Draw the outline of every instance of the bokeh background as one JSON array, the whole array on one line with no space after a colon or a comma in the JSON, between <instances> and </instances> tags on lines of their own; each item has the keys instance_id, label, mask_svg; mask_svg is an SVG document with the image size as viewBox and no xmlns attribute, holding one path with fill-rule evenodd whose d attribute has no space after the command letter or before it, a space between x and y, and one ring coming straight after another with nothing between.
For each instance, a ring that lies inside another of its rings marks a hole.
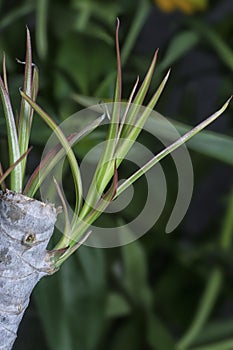
<instances>
[{"instance_id":1,"label":"bokeh background","mask_svg":"<svg viewBox=\"0 0 233 350\"><path fill-rule=\"evenodd\" d=\"M126 246L107 250L81 247L75 255L67 261L58 273L41 281L34 291L31 303L22 322L14 349L73 350L114 350L233 349L233 266L231 241L233 209L232 177L233 173L233 125L231 105L222 117L208 128L209 132L189 143L195 177L194 195L186 216L177 229L169 235L165 234L165 227L176 197L177 185L175 168L169 156L162 164L168 183L168 193L167 204L162 216L153 228L139 240ZM155 51L159 47L159 59L149 95L153 92L170 67L172 71L168 84L156 108L163 115L185 125L195 125L220 107L233 92L233 0L157 0L153 1L145 0L54 0L26 1L0 0L0 51L6 53L9 82L13 105L17 108L20 100L18 90L23 80L23 66L15 62L16 57L24 61L25 49L25 25L29 27L32 36L34 60L40 71L40 90L38 102L58 123L87 105L91 101L110 101L113 95L116 73L115 35L116 17L121 18L120 39L122 55L123 85L123 97L127 98L137 76L143 77ZM29 159L28 174L32 171L38 162L49 134L47 127L36 116L31 141L34 147ZM130 220L140 205L139 195L124 212L104 217L102 224L108 225L120 219ZM2 164L7 166L7 148L3 114L0 118L0 155ZM186 346L179 342L194 321L193 336ZM80 159L92 142L91 138L76 151ZM137 191L143 191L144 186L143 181L138 184ZM151 140L151 145L155 153L156 147Z\"/></svg>"}]
</instances>

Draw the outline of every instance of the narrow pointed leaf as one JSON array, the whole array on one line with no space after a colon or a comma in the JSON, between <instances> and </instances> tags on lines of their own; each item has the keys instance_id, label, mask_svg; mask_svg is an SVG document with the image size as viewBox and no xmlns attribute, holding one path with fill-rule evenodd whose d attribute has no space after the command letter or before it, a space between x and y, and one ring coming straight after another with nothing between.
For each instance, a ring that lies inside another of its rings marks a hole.
<instances>
[{"instance_id":1,"label":"narrow pointed leaf","mask_svg":"<svg viewBox=\"0 0 233 350\"><path fill-rule=\"evenodd\" d=\"M128 134L127 134L123 132L124 137L125 139L117 150L116 153L116 157L119 159L124 159L126 155L129 151L133 144L133 143L137 138L150 115L152 110L155 106L164 88L169 77L170 71L171 70L169 70L159 87L151 99L147 107L143 112L142 115L137 116L137 115L140 110L138 105L138 109L136 112L134 104L133 106L132 104L132 109L134 110L135 116L135 124L131 126L131 129ZM127 117L126 123L128 123L128 119ZM132 113L131 111L128 113Z\"/></svg>"},{"instance_id":2,"label":"narrow pointed leaf","mask_svg":"<svg viewBox=\"0 0 233 350\"><path fill-rule=\"evenodd\" d=\"M54 180L55 186L59 197L61 201L63 210L65 215L65 221L64 236L66 236L68 241L69 241L70 227L71 227L68 212L68 210L65 198L59 185L55 178L52 180Z\"/></svg>"},{"instance_id":3,"label":"narrow pointed leaf","mask_svg":"<svg viewBox=\"0 0 233 350\"><path fill-rule=\"evenodd\" d=\"M14 116L9 95L6 89L3 81L0 76L0 91L4 112L6 122L9 152L9 160L11 164L15 163L20 157L20 152L19 148L18 137L16 127ZM22 177L21 164L18 164L11 173L11 188L13 191L20 192L22 191Z\"/></svg>"},{"instance_id":4,"label":"narrow pointed leaf","mask_svg":"<svg viewBox=\"0 0 233 350\"><path fill-rule=\"evenodd\" d=\"M31 197L33 197L39 188L41 184L47 176L56 165L62 158L65 154L65 149L60 147L62 146L58 143L43 159L32 174L27 183L23 192L25 194ZM67 137L67 141L71 147L77 143L80 140L91 132L101 124L105 117L104 113L102 116L98 118L93 122L85 128L78 133L73 133Z\"/></svg>"},{"instance_id":5,"label":"narrow pointed leaf","mask_svg":"<svg viewBox=\"0 0 233 350\"><path fill-rule=\"evenodd\" d=\"M0 184L2 184L7 177L20 162L28 155L32 148L31 146L20 158L5 171L6 172L0 175ZM1 170L1 174L2 172L2 167L0 167Z\"/></svg>"},{"instance_id":6,"label":"narrow pointed leaf","mask_svg":"<svg viewBox=\"0 0 233 350\"><path fill-rule=\"evenodd\" d=\"M80 227L78 226L77 225L77 229L74 225L72 228L71 236L71 239L76 240L82 236L83 232L85 232L88 227L102 214L109 204L113 199L116 193L118 184L118 174L116 166L116 161L115 161L113 181L108 191L98 200L97 204L94 205L94 209L84 218L84 221L82 221ZM81 226L82 227L81 231L80 228Z\"/></svg>"},{"instance_id":7,"label":"narrow pointed leaf","mask_svg":"<svg viewBox=\"0 0 233 350\"><path fill-rule=\"evenodd\" d=\"M62 152L62 156L58 153L61 151L61 147L60 144L54 147L39 164L30 177L22 193L30 197L34 197L41 184L46 177L56 165L59 160L61 159L64 154L64 152Z\"/></svg>"},{"instance_id":8,"label":"narrow pointed leaf","mask_svg":"<svg viewBox=\"0 0 233 350\"><path fill-rule=\"evenodd\" d=\"M134 100L134 103L139 105L143 104L144 99L147 93L150 86L156 63L157 62L158 50L156 50L152 61L148 71L138 92Z\"/></svg>"},{"instance_id":9,"label":"narrow pointed leaf","mask_svg":"<svg viewBox=\"0 0 233 350\"><path fill-rule=\"evenodd\" d=\"M28 146L29 139L31 126L31 108L29 104L22 97L21 106L19 120L19 142L20 152L23 153L25 152ZM25 94L31 97L32 95L32 53L31 40L29 30L27 27L27 33L26 56L25 64L24 79L24 83L23 90ZM22 170L24 175L26 163L26 158L22 163Z\"/></svg>"},{"instance_id":10,"label":"narrow pointed leaf","mask_svg":"<svg viewBox=\"0 0 233 350\"><path fill-rule=\"evenodd\" d=\"M222 106L223 107L195 127L177 140L154 157L152 159L136 172L120 185L117 190L116 197L118 196L132 184L150 169L157 163L173 151L186 142L206 127L219 117L226 109L228 106L230 102L231 98Z\"/></svg>"},{"instance_id":11,"label":"narrow pointed leaf","mask_svg":"<svg viewBox=\"0 0 233 350\"><path fill-rule=\"evenodd\" d=\"M118 128L120 120L120 103L114 103L113 108L111 112L111 121L108 132L106 143L100 159L98 163L97 168L95 173L86 198L86 202L84 205L80 214L82 218L88 213L91 209L90 205L96 202L97 194L96 187L101 194L103 192L110 180L113 174L113 161L111 165L110 165L108 160L112 160L115 149L118 132ZM117 18L116 39L117 65L117 74L116 85L115 89L114 102L120 102L121 100L122 81L121 62L119 42L119 30L120 22Z\"/></svg>"},{"instance_id":12,"label":"narrow pointed leaf","mask_svg":"<svg viewBox=\"0 0 233 350\"><path fill-rule=\"evenodd\" d=\"M5 88L7 92L8 93L9 93L8 88L7 76L6 65L6 57L4 52L3 55L3 80Z\"/></svg>"},{"instance_id":13,"label":"narrow pointed leaf","mask_svg":"<svg viewBox=\"0 0 233 350\"><path fill-rule=\"evenodd\" d=\"M157 90L151 99L147 106L149 108L153 109L155 106L158 100L164 89L170 75L170 71L171 71L169 68L168 72L163 80L159 86Z\"/></svg>"},{"instance_id":14,"label":"narrow pointed leaf","mask_svg":"<svg viewBox=\"0 0 233 350\"><path fill-rule=\"evenodd\" d=\"M142 105L149 88L152 78L157 60L158 52L158 50L156 50L153 59L146 75L136 96L134 100L133 101L134 104L127 118L127 123L124 128L122 133L122 137L126 137L126 136L132 128L132 127L135 123L135 119L137 115L138 110L140 109L140 105Z\"/></svg>"},{"instance_id":15,"label":"narrow pointed leaf","mask_svg":"<svg viewBox=\"0 0 233 350\"><path fill-rule=\"evenodd\" d=\"M112 183L109 189L103 197L99 199L97 203L93 206L93 208L90 213L88 213L86 217L83 219L79 216L78 220L77 220L75 225L72 225L69 244L70 248L74 247L80 239L85 233L93 222L101 215L108 206L115 196L116 192L117 192L118 180L118 174L116 166L116 162L115 160L114 173ZM64 236L59 242L55 249L58 249L65 246L66 240ZM68 254L65 259L67 259L68 258L70 254ZM65 261L63 260L60 262L62 263Z\"/></svg>"},{"instance_id":16,"label":"narrow pointed leaf","mask_svg":"<svg viewBox=\"0 0 233 350\"><path fill-rule=\"evenodd\" d=\"M120 122L120 126L118 131L117 140L118 142L122 132L125 123L126 121L126 120L129 110L131 104L136 90L139 82L139 78L138 76L134 86L132 90L128 101L127 102L127 106L125 110L124 114Z\"/></svg>"},{"instance_id":17,"label":"narrow pointed leaf","mask_svg":"<svg viewBox=\"0 0 233 350\"><path fill-rule=\"evenodd\" d=\"M122 161L133 145L150 115L152 110L157 102L164 88L169 77L170 71L169 70L159 87L151 99L148 105L149 107L143 110L142 115L138 115L140 111L141 106L133 104L128 104L126 107L125 113L122 119L122 123L119 128L119 130L116 141L116 148L114 156L117 160L117 166L118 168ZM113 162L109 163L104 168L104 177L101 172L98 175L100 180L103 185L98 187L98 189L102 190L104 185L108 183L110 180L114 171L113 166ZM134 118L134 125L128 125L130 118L131 120L132 114ZM130 97L129 102L130 102L135 89L135 85ZM94 198L93 192L93 188L91 188L92 192L92 196L88 197L88 201L90 198ZM87 212L85 210L81 212L81 216ZM122 137L121 141L118 146L118 142L120 137ZM108 142L113 144L112 139ZM128 126L128 135L126 132ZM98 180L98 177L95 181L95 184ZM105 171L107 167L108 171ZM122 136L119 134L122 133Z\"/></svg>"},{"instance_id":18,"label":"narrow pointed leaf","mask_svg":"<svg viewBox=\"0 0 233 350\"><path fill-rule=\"evenodd\" d=\"M31 108L27 101L22 98L21 105L19 120L19 128L18 132L20 152L22 154L27 150L29 141L32 118ZM32 53L30 33L28 27L27 30L26 58L25 62L24 83L23 89L24 93L30 97L32 97ZM26 158L22 162L22 177L24 177L25 170L26 164Z\"/></svg>"},{"instance_id":19,"label":"narrow pointed leaf","mask_svg":"<svg viewBox=\"0 0 233 350\"><path fill-rule=\"evenodd\" d=\"M33 69L32 84L32 100L35 101L36 101L37 95L38 95L39 85L39 70L37 66L35 65L33 65ZM32 121L33 111L34 111L32 107L31 112L31 117L30 117Z\"/></svg>"},{"instance_id":20,"label":"narrow pointed leaf","mask_svg":"<svg viewBox=\"0 0 233 350\"><path fill-rule=\"evenodd\" d=\"M230 150L233 149L233 137L228 136L217 132L206 130L204 130L197 134L195 138L190 139L189 144L189 148L196 151L219 160L228 164L233 165L233 161L232 154ZM192 129L191 125L184 124L167 118L174 126L180 134L184 134ZM79 103L86 107L94 105L98 103L98 99L88 96L80 96ZM149 117L148 121L150 124L152 129L154 128L158 128L158 121L154 121L154 118ZM169 135L167 135L167 130L161 123L160 134L164 136L169 139Z\"/></svg>"},{"instance_id":21,"label":"narrow pointed leaf","mask_svg":"<svg viewBox=\"0 0 233 350\"><path fill-rule=\"evenodd\" d=\"M72 248L68 247L68 249L64 248L64 252L62 255L58 256L58 259L54 262L54 266L55 270L59 268L65 260L77 250L80 246L84 244L87 239L88 239L92 232L91 230L84 234L83 236ZM55 252L55 253L61 250L62 250L62 248L60 249L52 251ZM49 254L51 253L50 251Z\"/></svg>"},{"instance_id":22,"label":"narrow pointed leaf","mask_svg":"<svg viewBox=\"0 0 233 350\"><path fill-rule=\"evenodd\" d=\"M76 215L79 211L81 205L82 197L82 185L80 172L79 167L74 154L65 136L61 130L57 125L51 118L41 107L22 91L20 91L20 92L22 96L38 114L51 129L55 134L61 143L66 152L69 162L73 177L73 182L74 180L76 199L75 209L75 213Z\"/></svg>"},{"instance_id":23,"label":"narrow pointed leaf","mask_svg":"<svg viewBox=\"0 0 233 350\"><path fill-rule=\"evenodd\" d=\"M58 249L54 249L54 250L47 251L46 256L46 260L49 261L51 268L50 272L49 270L50 275L58 271L59 268L58 268L57 264L60 258L66 253L69 248L68 246L63 248Z\"/></svg>"},{"instance_id":24,"label":"narrow pointed leaf","mask_svg":"<svg viewBox=\"0 0 233 350\"><path fill-rule=\"evenodd\" d=\"M120 102L121 100L122 79L121 64L120 52L119 41L119 28L120 24L119 19L117 20L116 39L117 64L117 74L116 85L115 89L114 102ZM107 140L116 140L118 132L119 119L120 115L120 104L118 103L114 103L113 106L111 121L107 138ZM99 172L98 176L103 177L106 171L106 166L109 166L105 164L106 160L108 160L112 158L114 151L115 147L115 143L110 141L110 143L107 143L105 148L103 152L98 166L97 171L99 170Z\"/></svg>"},{"instance_id":25,"label":"narrow pointed leaf","mask_svg":"<svg viewBox=\"0 0 233 350\"><path fill-rule=\"evenodd\" d=\"M119 102L121 101L122 85L122 80L121 61L120 51L119 40L119 31L120 23L119 19L117 19L116 38L116 44L117 62L117 78L116 83L114 100L115 102Z\"/></svg>"}]
</instances>

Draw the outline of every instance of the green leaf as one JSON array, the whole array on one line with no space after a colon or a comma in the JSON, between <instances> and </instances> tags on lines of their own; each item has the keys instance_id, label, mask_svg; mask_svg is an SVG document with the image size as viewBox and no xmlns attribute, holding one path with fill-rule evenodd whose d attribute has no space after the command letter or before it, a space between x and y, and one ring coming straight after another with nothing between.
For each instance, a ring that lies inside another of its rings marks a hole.
<instances>
[{"instance_id":1,"label":"green leaf","mask_svg":"<svg viewBox=\"0 0 233 350\"><path fill-rule=\"evenodd\" d=\"M199 333L203 327L203 326L207 320L219 294L223 278L221 270L219 268L215 268L210 274L208 278L204 292L200 299L199 304L197 308L197 311L192 322L190 326L185 334L177 344L177 348L180 350L186 350L193 342L198 337Z\"/></svg>"},{"instance_id":2,"label":"green leaf","mask_svg":"<svg viewBox=\"0 0 233 350\"><path fill-rule=\"evenodd\" d=\"M115 102L112 106L111 117L111 121L105 147L103 151L87 196L87 203L95 202L97 194L96 187L101 194L111 179L113 172L113 158L114 152L117 159L117 167L119 165L133 144L141 130L140 129L144 124L150 113L149 109L145 110L141 117L137 119L137 113L140 108L140 105L143 101L149 88L150 83L152 78L157 58L157 50L145 78L134 100L134 103L128 111L127 116L123 121L124 125L119 128L121 108L121 103L117 103L121 101L121 68L119 44L118 36L119 22L116 34L117 60L118 64L118 71L114 101ZM149 103L149 107L153 108L162 92L169 75L168 73ZM90 204L84 206L80 214L83 218L90 210ZM125 138L124 141L119 150L118 147L119 136ZM118 134L120 129L121 135ZM133 89L133 94L134 92L135 86ZM132 98L132 93L130 99Z\"/></svg>"},{"instance_id":3,"label":"green leaf","mask_svg":"<svg viewBox=\"0 0 233 350\"><path fill-rule=\"evenodd\" d=\"M30 147L20 158L5 171L0 177L0 184L4 181L18 164L27 156L30 151L31 151L32 147Z\"/></svg>"},{"instance_id":4,"label":"green leaf","mask_svg":"<svg viewBox=\"0 0 233 350\"><path fill-rule=\"evenodd\" d=\"M32 84L32 97L33 101L37 101L36 100L38 94L39 86L39 71L37 66L35 65L33 65L33 69ZM32 120L33 113L33 109L31 109L31 115L30 119Z\"/></svg>"},{"instance_id":5,"label":"green leaf","mask_svg":"<svg viewBox=\"0 0 233 350\"><path fill-rule=\"evenodd\" d=\"M122 48L122 54L121 56L122 66L124 66L134 46L140 32L145 22L150 10L150 4L146 1L138 1L138 6L133 17L133 19Z\"/></svg>"},{"instance_id":6,"label":"green leaf","mask_svg":"<svg viewBox=\"0 0 233 350\"><path fill-rule=\"evenodd\" d=\"M187 146L192 150L197 151L201 153L227 163L233 166L232 148L233 150L233 139L232 137L215 132L207 130L203 130L194 137L188 141ZM163 123L156 119L149 117L147 121L148 126L151 130L156 129L160 134L162 138L170 139L169 131ZM75 99L83 106L87 107L98 104L99 100L94 97L79 95L75 95ZM178 122L172 119L167 118L168 121L171 122L180 134L185 134L193 128L191 126ZM106 100L105 102L110 102Z\"/></svg>"},{"instance_id":7,"label":"green leaf","mask_svg":"<svg viewBox=\"0 0 233 350\"><path fill-rule=\"evenodd\" d=\"M145 252L142 247L140 241L135 241L135 242L122 246L121 248L124 270L123 278L125 287L130 295L131 299L135 301L135 299L146 308L151 302L151 297L149 287L147 280L147 263L146 259ZM130 234L129 230L125 230L125 234ZM131 232L132 238L134 234Z\"/></svg>"},{"instance_id":8,"label":"green leaf","mask_svg":"<svg viewBox=\"0 0 233 350\"><path fill-rule=\"evenodd\" d=\"M213 27L214 26L207 25L204 21L197 19L192 19L188 20L188 24L190 24L196 31L201 39L205 39L213 48L226 66L232 70L233 70L233 51L232 49L224 40Z\"/></svg>"},{"instance_id":9,"label":"green leaf","mask_svg":"<svg viewBox=\"0 0 233 350\"><path fill-rule=\"evenodd\" d=\"M214 303L215 304L220 292L223 280L223 272L219 266L215 266L209 274L204 291L199 301L196 312L192 321L186 332L183 336L178 342L177 347L180 350L186 350L198 337L204 325L207 321L213 308ZM223 222L219 244L219 248L226 253L230 251L232 242L233 228L233 190L230 196L225 217Z\"/></svg>"},{"instance_id":10,"label":"green leaf","mask_svg":"<svg viewBox=\"0 0 233 350\"><path fill-rule=\"evenodd\" d=\"M21 106L19 120L18 135L19 141L20 153L23 154L27 150L29 142L31 126L32 122L32 109L28 103L22 97ZM32 77L33 73L32 62L32 53L30 33L27 27L27 34L26 57L25 64L24 81L24 85L23 89L24 93L30 97L32 97ZM22 162L22 177L24 178L26 163L26 157Z\"/></svg>"},{"instance_id":11,"label":"green leaf","mask_svg":"<svg viewBox=\"0 0 233 350\"><path fill-rule=\"evenodd\" d=\"M198 347L192 348L192 350L231 350L233 347L233 339L231 338L227 340L223 340L219 342L213 343L208 344L210 345L206 345Z\"/></svg>"},{"instance_id":12,"label":"green leaf","mask_svg":"<svg viewBox=\"0 0 233 350\"><path fill-rule=\"evenodd\" d=\"M79 29L85 30L89 26L91 21L88 19L92 16L104 23L109 24L112 26L112 24L115 20L120 10L120 7L118 3L113 3L90 1L81 0L77 1L73 1L72 7L78 10L78 20L79 20L84 17L85 20L82 21L79 26Z\"/></svg>"},{"instance_id":13,"label":"green leaf","mask_svg":"<svg viewBox=\"0 0 233 350\"><path fill-rule=\"evenodd\" d=\"M69 217L67 204L65 198L61 189L58 183L54 177L54 182L56 189L57 192L61 202L63 211L65 216L65 225L63 235L67 237L67 246L69 245L69 241L70 227L71 227Z\"/></svg>"},{"instance_id":14,"label":"green leaf","mask_svg":"<svg viewBox=\"0 0 233 350\"><path fill-rule=\"evenodd\" d=\"M211 322L205 325L199 334L198 339L194 342L195 346L206 343L212 342L218 340L218 341L225 338L233 336L232 335L233 323L233 319L231 318L229 319L221 319L214 321Z\"/></svg>"},{"instance_id":15,"label":"green leaf","mask_svg":"<svg viewBox=\"0 0 233 350\"><path fill-rule=\"evenodd\" d=\"M30 177L24 190L23 193L29 196L33 197L37 191L44 180L51 171L62 158L65 154L64 148L61 149L60 145L58 144L46 155ZM74 145L84 137L94 130L104 119L106 115L102 115L102 116L98 118L87 126L83 128L80 132L71 134L67 137L67 141L71 147Z\"/></svg>"},{"instance_id":16,"label":"green leaf","mask_svg":"<svg viewBox=\"0 0 233 350\"><path fill-rule=\"evenodd\" d=\"M193 150L205 155L227 163L233 166L232 148L233 150L233 138L229 136L208 130L203 130L194 136L196 137L190 139L186 144L189 149ZM170 133L168 129L162 122L158 119L149 118L147 122L149 129L158 131L162 138L169 140L170 138ZM180 134L184 134L190 131L193 127L175 121L175 120L168 119L169 122L171 122Z\"/></svg>"},{"instance_id":17,"label":"green leaf","mask_svg":"<svg viewBox=\"0 0 233 350\"><path fill-rule=\"evenodd\" d=\"M151 113L151 111L155 106L165 86L169 76L170 70L165 77L157 90L151 99L146 109L144 109L143 113L140 115L137 113L140 112L140 106L135 105L135 99L134 104L130 107L129 116L127 116L125 120L126 126L123 126L122 136L124 140L123 141L116 151L116 158L120 159L124 159L126 155L129 151L133 144L136 140L149 117ZM133 124L129 127L128 123L129 123L130 119ZM134 115L134 120L131 120L131 115ZM128 129L128 134L127 132Z\"/></svg>"},{"instance_id":18,"label":"green leaf","mask_svg":"<svg viewBox=\"0 0 233 350\"><path fill-rule=\"evenodd\" d=\"M10 97L7 90L1 77L0 78L0 91L4 112L6 122L9 152L9 160L10 164L14 163L20 158L20 154L18 138L15 121L13 113L11 104ZM18 192L22 192L22 171L21 162L11 171L11 190Z\"/></svg>"},{"instance_id":19,"label":"green leaf","mask_svg":"<svg viewBox=\"0 0 233 350\"><path fill-rule=\"evenodd\" d=\"M100 340L104 328L106 300L106 268L103 251L99 249L92 249L87 247L83 247L79 250L79 254L74 254L58 273L47 279L42 280L37 287L34 294L38 309L44 328L50 350L71 350L75 349L90 350L96 349Z\"/></svg>"},{"instance_id":20,"label":"green leaf","mask_svg":"<svg viewBox=\"0 0 233 350\"><path fill-rule=\"evenodd\" d=\"M120 103L114 103L111 113L111 122L109 126L108 133L105 145L98 163L97 168L95 173L87 195L85 203L79 216L82 218L91 210L91 205L95 203L97 199L98 193L103 193L110 180L113 175L114 169L113 170L114 162L113 157L116 145L116 141L118 132L119 119L120 115ZM119 41L119 27L120 23L118 18L116 33L116 41L117 63L117 76L115 90L114 98L114 102L121 102L122 84L122 80L121 63ZM97 187L98 191L95 191Z\"/></svg>"},{"instance_id":21,"label":"green leaf","mask_svg":"<svg viewBox=\"0 0 233 350\"><path fill-rule=\"evenodd\" d=\"M157 350L176 350L176 349L174 341L172 337L161 321L155 315L151 313L148 318L147 327L147 340L152 349Z\"/></svg>"},{"instance_id":22,"label":"green leaf","mask_svg":"<svg viewBox=\"0 0 233 350\"><path fill-rule=\"evenodd\" d=\"M166 69L192 49L194 47L198 44L199 40L199 38L198 34L193 31L187 30L177 34L170 42L168 48L162 61L159 66L160 71L161 70Z\"/></svg>"},{"instance_id":23,"label":"green leaf","mask_svg":"<svg viewBox=\"0 0 233 350\"><path fill-rule=\"evenodd\" d=\"M158 53L158 49L154 55L153 59L146 75L142 83L138 92L133 101L133 105L129 114L127 117L127 124L124 126L122 134L122 138L127 138L128 133L129 135L130 130L134 129L135 120L137 119L137 112L139 109L141 105L142 105L149 88L154 71L157 60Z\"/></svg>"},{"instance_id":24,"label":"green leaf","mask_svg":"<svg viewBox=\"0 0 233 350\"><path fill-rule=\"evenodd\" d=\"M77 244L84 235L92 223L102 214L114 197L115 195L118 183L118 175L117 170L115 165L113 180L111 185L107 192L103 195L93 207L93 209L88 213L84 219L79 216L75 222L75 224L73 220L70 234L69 249L65 253L59 260L57 265L58 267L63 264L68 257L73 254L73 249ZM55 249L64 248L67 241L67 238L63 236L63 237L56 246ZM89 236L87 233L87 238ZM78 246L79 248L79 243Z\"/></svg>"},{"instance_id":25,"label":"green leaf","mask_svg":"<svg viewBox=\"0 0 233 350\"><path fill-rule=\"evenodd\" d=\"M112 48L104 42L95 38L91 38L84 33L79 33L77 34L73 33L69 33L69 40L64 40L59 47L55 60L55 63L59 70L67 77L74 87L72 92L76 90L85 95L92 94L94 89L100 84L103 78L107 76L110 72L113 76L111 82L115 82L115 68L113 64L114 60L114 52ZM111 85L111 92L115 85ZM109 83L106 91L109 91Z\"/></svg>"},{"instance_id":26,"label":"green leaf","mask_svg":"<svg viewBox=\"0 0 233 350\"><path fill-rule=\"evenodd\" d=\"M34 7L34 4L27 4L22 6L22 4L15 8L11 11L7 13L4 13L4 15L0 22L0 29L1 31L12 24L16 22L17 19L25 16L29 14L33 11Z\"/></svg>"},{"instance_id":27,"label":"green leaf","mask_svg":"<svg viewBox=\"0 0 233 350\"><path fill-rule=\"evenodd\" d=\"M108 295L106 311L106 315L111 318L122 317L127 315L131 312L131 308L129 304L123 296L117 293L111 293Z\"/></svg>"},{"instance_id":28,"label":"green leaf","mask_svg":"<svg viewBox=\"0 0 233 350\"><path fill-rule=\"evenodd\" d=\"M120 185L117 190L116 197L125 190L133 183L139 178L143 175L157 163L173 151L186 142L215 120L225 111L228 106L230 102L231 98L223 105L223 107L203 121L203 122L198 125L177 140L154 157L147 163L131 176Z\"/></svg>"},{"instance_id":29,"label":"green leaf","mask_svg":"<svg viewBox=\"0 0 233 350\"><path fill-rule=\"evenodd\" d=\"M43 59L46 57L48 48L47 33L47 27L48 7L48 1L46 0L41 0L37 2L36 11L36 39L37 49L40 57Z\"/></svg>"},{"instance_id":30,"label":"green leaf","mask_svg":"<svg viewBox=\"0 0 233 350\"><path fill-rule=\"evenodd\" d=\"M73 177L73 179L75 187L76 201L74 214L74 218L76 219L81 205L82 197L82 185L80 172L76 158L66 138L60 129L47 113L45 113L41 107L22 91L20 91L20 92L22 96L38 114L51 129L55 134L61 143L65 150L67 154L67 157L69 161Z\"/></svg>"},{"instance_id":31,"label":"green leaf","mask_svg":"<svg viewBox=\"0 0 233 350\"><path fill-rule=\"evenodd\" d=\"M153 301L151 292L147 278L148 273L147 268L148 266L145 252L139 240L132 243L121 247L124 268L123 281L125 287L132 300L134 305L140 305L141 309L145 311L146 333L146 338L152 349L159 350L175 350L175 344L169 332L159 319L154 315L153 308ZM127 229L125 234L134 234Z\"/></svg>"}]
</instances>

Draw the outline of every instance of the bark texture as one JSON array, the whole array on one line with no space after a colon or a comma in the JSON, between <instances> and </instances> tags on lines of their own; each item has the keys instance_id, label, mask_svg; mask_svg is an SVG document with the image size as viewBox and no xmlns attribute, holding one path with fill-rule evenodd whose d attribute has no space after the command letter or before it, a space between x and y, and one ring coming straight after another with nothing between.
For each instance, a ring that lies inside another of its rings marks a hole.
<instances>
[{"instance_id":1,"label":"bark texture","mask_svg":"<svg viewBox=\"0 0 233 350\"><path fill-rule=\"evenodd\" d=\"M54 206L50 204L46 204L11 191L0 192L0 350L11 350L17 335L17 330L25 310L28 305L31 293L35 286L41 278L51 272L51 266L46 249L49 241L52 235L57 214Z\"/></svg>"}]
</instances>

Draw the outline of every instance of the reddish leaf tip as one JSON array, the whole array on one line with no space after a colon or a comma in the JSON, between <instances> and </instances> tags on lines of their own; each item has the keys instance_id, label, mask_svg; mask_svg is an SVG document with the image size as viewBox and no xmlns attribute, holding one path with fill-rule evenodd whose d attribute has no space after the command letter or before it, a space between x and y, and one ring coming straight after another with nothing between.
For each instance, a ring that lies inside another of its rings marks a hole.
<instances>
[{"instance_id":1,"label":"reddish leaf tip","mask_svg":"<svg viewBox=\"0 0 233 350\"><path fill-rule=\"evenodd\" d=\"M118 16L117 18L117 29L119 29L120 25L120 20Z\"/></svg>"}]
</instances>

